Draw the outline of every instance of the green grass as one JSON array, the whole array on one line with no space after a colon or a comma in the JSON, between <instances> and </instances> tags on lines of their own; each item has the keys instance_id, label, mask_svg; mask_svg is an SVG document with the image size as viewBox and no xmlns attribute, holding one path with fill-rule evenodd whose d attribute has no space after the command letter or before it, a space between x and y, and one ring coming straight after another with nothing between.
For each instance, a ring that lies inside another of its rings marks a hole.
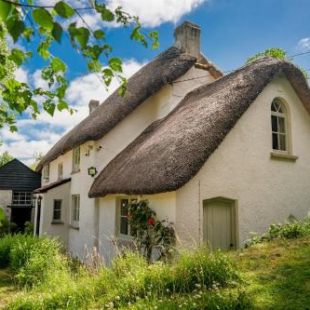
<instances>
[{"instance_id":1,"label":"green grass","mask_svg":"<svg viewBox=\"0 0 310 310\"><path fill-rule=\"evenodd\" d=\"M117 308L118 299L127 298L126 293L136 290L140 292L132 299L126 299L118 308L125 310L156 309L161 310L172 309L247 309L267 310L272 309L305 310L310 308L310 237L288 240L284 239L258 244L252 247L227 254L240 272L242 282L236 285L221 285L217 288L207 289L202 292L200 288L194 289L195 284L201 280L194 278L193 287L184 287L180 285L175 291L171 292L176 287L170 289L171 294L165 291L170 287L170 276L173 271L179 269L175 274L173 281L174 287L178 282L176 277L186 278L193 274L181 271L195 269L195 263L203 258L199 255L194 259L190 256L184 256L183 261L178 262L176 267L163 266L145 267L143 261L139 262L135 270L130 269L136 262L121 261L114 271L105 270L103 275L93 277L85 277L72 283L65 294L62 287L59 288L59 295L55 287L48 291L49 283L26 291L18 290L13 284L11 274L5 270L0 270L0 308L8 304L20 292L20 305L13 308L7 307L7 309L67 309L66 306L56 307L54 303L55 298L59 298L59 304L66 304L66 293L73 303L74 298L88 299L81 303L76 299L81 306L71 309L109 309L104 306L112 300ZM36 296L46 296L46 306L24 308L22 298L36 300ZM156 290L164 292L159 295L153 292L147 297L147 291L143 285L144 281L151 281ZM86 294L85 287L89 290ZM187 283L192 283L187 279Z\"/></svg>"}]
</instances>

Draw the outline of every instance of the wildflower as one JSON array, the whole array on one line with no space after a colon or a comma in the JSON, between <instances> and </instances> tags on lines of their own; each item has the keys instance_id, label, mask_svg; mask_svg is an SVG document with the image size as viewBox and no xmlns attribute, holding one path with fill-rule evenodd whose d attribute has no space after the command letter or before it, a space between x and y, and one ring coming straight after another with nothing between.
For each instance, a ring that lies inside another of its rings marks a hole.
<instances>
[{"instance_id":1,"label":"wildflower","mask_svg":"<svg viewBox=\"0 0 310 310\"><path fill-rule=\"evenodd\" d=\"M148 220L148 223L151 225L155 225L155 219L152 217L151 216Z\"/></svg>"}]
</instances>

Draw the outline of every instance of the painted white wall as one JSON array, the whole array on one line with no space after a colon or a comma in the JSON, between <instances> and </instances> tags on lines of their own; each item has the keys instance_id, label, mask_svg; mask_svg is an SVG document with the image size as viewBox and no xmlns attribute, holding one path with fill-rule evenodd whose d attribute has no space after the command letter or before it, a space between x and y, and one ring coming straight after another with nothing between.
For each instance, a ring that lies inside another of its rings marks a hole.
<instances>
[{"instance_id":1,"label":"painted white wall","mask_svg":"<svg viewBox=\"0 0 310 310\"><path fill-rule=\"evenodd\" d=\"M203 200L220 196L237 200L238 209L239 243L241 247L251 232L264 233L271 223L284 222L290 214L300 218L305 217L310 209L310 119L309 115L289 83L284 77L279 77L270 83L252 104L227 136L219 147L210 157L196 176L176 193L177 206L176 211L176 224L178 233L185 244L189 245L202 241L202 228ZM299 157L296 162L292 162L269 158L272 150L270 104L275 97L282 97L289 106L291 117L291 123L293 154Z\"/></svg>"},{"instance_id":2,"label":"painted white wall","mask_svg":"<svg viewBox=\"0 0 310 310\"><path fill-rule=\"evenodd\" d=\"M0 208L3 209L7 217L10 218L10 208L7 208L7 206L11 205L12 199L12 190L0 190Z\"/></svg>"},{"instance_id":3,"label":"painted white wall","mask_svg":"<svg viewBox=\"0 0 310 310\"><path fill-rule=\"evenodd\" d=\"M105 259L106 264L109 264L114 256L117 249L118 244L123 241L116 230L116 224L118 220L116 217L117 200L123 198L128 198L128 196L122 195L107 195L106 197L98 199L99 201L99 214L97 223L98 227L99 252ZM144 195L135 198L149 200L149 205L156 213L159 220L167 220L174 223L175 222L176 204L176 196L174 192L155 195Z\"/></svg>"},{"instance_id":4,"label":"painted white wall","mask_svg":"<svg viewBox=\"0 0 310 310\"><path fill-rule=\"evenodd\" d=\"M43 199L41 202L41 208L40 231L40 235L46 234L52 237L59 237L60 241L61 241L67 249L68 245L69 226L70 210L70 195L67 194L70 193L71 182L62 185L58 187L52 189L43 195ZM61 220L64 224L53 224L53 214L54 200L62 200L62 209Z\"/></svg>"}]
</instances>

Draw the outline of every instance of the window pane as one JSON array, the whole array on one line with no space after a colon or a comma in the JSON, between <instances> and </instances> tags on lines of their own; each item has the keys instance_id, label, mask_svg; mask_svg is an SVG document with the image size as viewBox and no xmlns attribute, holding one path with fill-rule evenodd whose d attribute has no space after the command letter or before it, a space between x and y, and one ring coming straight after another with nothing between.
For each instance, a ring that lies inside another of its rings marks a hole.
<instances>
[{"instance_id":1,"label":"window pane","mask_svg":"<svg viewBox=\"0 0 310 310\"><path fill-rule=\"evenodd\" d=\"M273 115L271 116L272 130L273 132L277 132L278 130L278 128L277 117Z\"/></svg>"},{"instance_id":2,"label":"window pane","mask_svg":"<svg viewBox=\"0 0 310 310\"><path fill-rule=\"evenodd\" d=\"M127 216L128 212L128 206L127 208L128 204L128 200L123 199L122 201L121 199L121 216Z\"/></svg>"},{"instance_id":3,"label":"window pane","mask_svg":"<svg viewBox=\"0 0 310 310\"><path fill-rule=\"evenodd\" d=\"M128 234L128 221L127 217L121 217L120 222L120 233L126 235Z\"/></svg>"},{"instance_id":4,"label":"window pane","mask_svg":"<svg viewBox=\"0 0 310 310\"><path fill-rule=\"evenodd\" d=\"M275 112L277 111L277 107L275 101L273 101L271 106L271 110Z\"/></svg>"},{"instance_id":5,"label":"window pane","mask_svg":"<svg viewBox=\"0 0 310 310\"><path fill-rule=\"evenodd\" d=\"M284 134L280 134L279 136L280 146L280 150L286 151L286 135Z\"/></svg>"},{"instance_id":6,"label":"window pane","mask_svg":"<svg viewBox=\"0 0 310 310\"><path fill-rule=\"evenodd\" d=\"M272 143L273 149L279 150L277 149L279 149L278 140L278 134L274 133L272 135Z\"/></svg>"},{"instance_id":7,"label":"window pane","mask_svg":"<svg viewBox=\"0 0 310 310\"><path fill-rule=\"evenodd\" d=\"M278 131L281 133L285 133L285 118L281 117L278 117Z\"/></svg>"}]
</instances>

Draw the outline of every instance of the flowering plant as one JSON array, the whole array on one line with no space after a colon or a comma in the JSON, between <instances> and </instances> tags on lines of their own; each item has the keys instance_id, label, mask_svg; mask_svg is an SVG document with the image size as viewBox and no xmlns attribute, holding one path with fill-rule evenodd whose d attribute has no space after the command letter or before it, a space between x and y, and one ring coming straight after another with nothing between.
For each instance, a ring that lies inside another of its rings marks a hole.
<instances>
[{"instance_id":1,"label":"flowering plant","mask_svg":"<svg viewBox=\"0 0 310 310\"><path fill-rule=\"evenodd\" d=\"M149 202L145 200L138 201L133 199L128 206L128 213L127 217L130 224L130 230L139 251L146 257L148 261L151 261L153 253L156 259L160 259L167 258L171 252L172 248L175 244L175 231L172 223L166 220L158 220L154 211L149 206Z\"/></svg>"}]
</instances>

